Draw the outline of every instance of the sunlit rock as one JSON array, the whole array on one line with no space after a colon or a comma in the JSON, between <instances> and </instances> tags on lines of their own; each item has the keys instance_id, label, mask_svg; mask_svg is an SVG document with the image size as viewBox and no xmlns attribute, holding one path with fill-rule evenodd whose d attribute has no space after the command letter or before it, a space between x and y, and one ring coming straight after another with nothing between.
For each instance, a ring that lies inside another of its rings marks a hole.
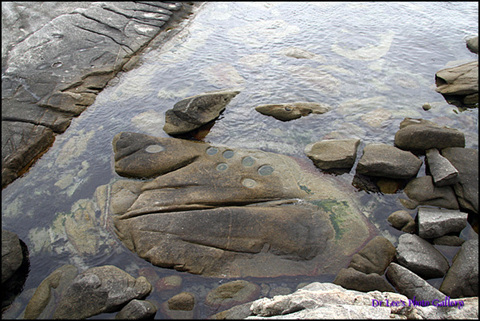
<instances>
[{"instance_id":1,"label":"sunlit rock","mask_svg":"<svg viewBox=\"0 0 480 321\"><path fill-rule=\"evenodd\" d=\"M217 118L230 102L240 91L215 91L186 98L176 103L173 108L166 111L165 116L165 126L163 127L164 131L171 135L176 135L188 133Z\"/></svg>"},{"instance_id":2,"label":"sunlit rock","mask_svg":"<svg viewBox=\"0 0 480 321\"><path fill-rule=\"evenodd\" d=\"M407 179L416 176L423 162L416 156L410 152L404 151L391 145L383 144L367 144L364 149L362 157L361 157L357 166L357 173L371 176L392 178Z\"/></svg>"},{"instance_id":3,"label":"sunlit rock","mask_svg":"<svg viewBox=\"0 0 480 321\"><path fill-rule=\"evenodd\" d=\"M117 181L111 188L111 213L117 235L128 248L154 265L210 276L273 276L336 272L361 245L373 235L373 229L359 212L357 201L352 198L353 188L318 172L310 163L282 155L253 150L233 149L179 139L154 137L141 134L124 132L116 135L113 141L116 172L123 176L134 177L151 177L150 181L128 180Z\"/></svg>"},{"instance_id":4,"label":"sunlit rock","mask_svg":"<svg viewBox=\"0 0 480 321\"><path fill-rule=\"evenodd\" d=\"M412 119L406 118L400 125L400 129L395 134L394 143L396 147L404 150L425 152L426 150L434 148L439 149L450 147L465 147L465 135L457 129L442 127L430 121L425 121L421 119Z\"/></svg>"},{"instance_id":5,"label":"sunlit rock","mask_svg":"<svg viewBox=\"0 0 480 321\"><path fill-rule=\"evenodd\" d=\"M206 304L213 307L225 309L240 304L251 301L259 297L260 290L260 286L254 283L248 281L242 280L236 280L223 284L216 288L210 291L207 295L206 300Z\"/></svg>"},{"instance_id":6,"label":"sunlit rock","mask_svg":"<svg viewBox=\"0 0 480 321\"><path fill-rule=\"evenodd\" d=\"M91 268L77 275L66 288L60 299L53 315L53 319L81 319L90 317L105 312L111 312L119 310L131 300L144 298L151 292L152 288L151 284L143 277L134 278L123 270L111 265Z\"/></svg>"},{"instance_id":7,"label":"sunlit rock","mask_svg":"<svg viewBox=\"0 0 480 321\"><path fill-rule=\"evenodd\" d=\"M478 34L477 36L471 37L470 38L466 40L466 43L467 47L471 52L479 54L478 53Z\"/></svg>"},{"instance_id":8,"label":"sunlit rock","mask_svg":"<svg viewBox=\"0 0 480 321\"><path fill-rule=\"evenodd\" d=\"M476 60L471 62L457 66L440 70L435 75L435 81L437 86L436 91L442 94L447 100L452 96L459 97L461 101L467 105L478 105L478 61Z\"/></svg>"},{"instance_id":9,"label":"sunlit rock","mask_svg":"<svg viewBox=\"0 0 480 321\"><path fill-rule=\"evenodd\" d=\"M360 139L332 139L330 140L324 140L312 143L305 147L305 153L314 163L319 169L337 169L341 168L350 170L354 163L356 158L357 148L360 143Z\"/></svg>"}]
</instances>

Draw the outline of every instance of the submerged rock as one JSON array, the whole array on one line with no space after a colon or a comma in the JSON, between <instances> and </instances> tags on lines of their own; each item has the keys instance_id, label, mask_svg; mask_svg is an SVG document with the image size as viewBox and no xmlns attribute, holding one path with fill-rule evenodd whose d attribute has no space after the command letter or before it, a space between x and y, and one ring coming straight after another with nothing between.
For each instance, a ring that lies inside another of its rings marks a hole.
<instances>
[{"instance_id":1,"label":"submerged rock","mask_svg":"<svg viewBox=\"0 0 480 321\"><path fill-rule=\"evenodd\" d=\"M166 111L165 116L165 120L164 131L171 135L176 135L188 133L217 118L230 102L240 91L217 91L215 92L210 92L186 98L176 103L173 108Z\"/></svg>"},{"instance_id":2,"label":"submerged rock","mask_svg":"<svg viewBox=\"0 0 480 321\"><path fill-rule=\"evenodd\" d=\"M74 278L78 275L78 271L76 267L72 265L64 265L53 272L40 283L26 307L24 315L25 319L46 319L50 318L58 302L63 295L68 286L73 282Z\"/></svg>"},{"instance_id":3,"label":"submerged rock","mask_svg":"<svg viewBox=\"0 0 480 321\"><path fill-rule=\"evenodd\" d=\"M192 293L188 292L182 292L172 297L167 301L168 307L171 310L193 311L195 304L195 297Z\"/></svg>"},{"instance_id":4,"label":"submerged rock","mask_svg":"<svg viewBox=\"0 0 480 321\"><path fill-rule=\"evenodd\" d=\"M156 306L151 302L147 300L141 300L133 299L126 305L122 309L115 317L115 319L126 320L124 319L138 320L153 319L157 311Z\"/></svg>"},{"instance_id":5,"label":"submerged rock","mask_svg":"<svg viewBox=\"0 0 480 321\"><path fill-rule=\"evenodd\" d=\"M330 106L323 104L311 102L297 102L295 103L273 104L260 105L256 107L255 110L262 114L270 116L282 121L287 121L300 118L300 117L309 115L310 114L322 114L327 112L331 109Z\"/></svg>"},{"instance_id":6,"label":"submerged rock","mask_svg":"<svg viewBox=\"0 0 480 321\"><path fill-rule=\"evenodd\" d=\"M90 317L101 313L117 311L128 302L134 299L141 299L147 296L151 292L152 287L145 277L140 277L136 279L117 267L109 265L91 268L75 277L62 296L54 313L52 318L59 319L81 319Z\"/></svg>"},{"instance_id":7,"label":"submerged rock","mask_svg":"<svg viewBox=\"0 0 480 321\"><path fill-rule=\"evenodd\" d=\"M431 278L436 278L443 277L449 268L448 260L432 245L418 236L413 234L402 234L399 239L399 243L397 247L397 260L399 264L407 268L420 276L428 279Z\"/></svg>"},{"instance_id":8,"label":"submerged rock","mask_svg":"<svg viewBox=\"0 0 480 321\"><path fill-rule=\"evenodd\" d=\"M364 273L375 273L382 275L387 267L394 258L397 250L389 240L382 236L377 236L367 243L367 244L362 250L355 254L353 256L349 266Z\"/></svg>"},{"instance_id":9,"label":"submerged rock","mask_svg":"<svg viewBox=\"0 0 480 321\"><path fill-rule=\"evenodd\" d=\"M374 229L358 211L352 187L322 173L305 160L297 160L287 156L254 150L234 149L213 146L209 144L172 138L160 138L134 133L120 133L114 137L115 167L118 174L133 177L152 177L151 181L121 180L112 185L111 212L117 235L128 248L155 265L210 276L265 276L292 275L330 272L335 274L354 252L371 237Z\"/></svg>"},{"instance_id":10,"label":"submerged rock","mask_svg":"<svg viewBox=\"0 0 480 321\"><path fill-rule=\"evenodd\" d=\"M209 292L206 298L206 304L210 306L225 308L229 308L233 306L251 301L259 297L260 291L260 286L254 283L243 280L237 280L223 284Z\"/></svg>"},{"instance_id":11,"label":"submerged rock","mask_svg":"<svg viewBox=\"0 0 480 321\"><path fill-rule=\"evenodd\" d=\"M389 284L387 280L380 275L376 273L365 274L350 267L351 268L346 269L342 269L337 275L333 283L341 286L347 289L360 291L365 292L373 291L377 290L383 292L395 292L394 288Z\"/></svg>"},{"instance_id":12,"label":"submerged rock","mask_svg":"<svg viewBox=\"0 0 480 321\"><path fill-rule=\"evenodd\" d=\"M414 219L407 211L402 210L392 213L387 219L388 221L393 227L406 233L413 233L415 230L416 225Z\"/></svg>"}]
</instances>

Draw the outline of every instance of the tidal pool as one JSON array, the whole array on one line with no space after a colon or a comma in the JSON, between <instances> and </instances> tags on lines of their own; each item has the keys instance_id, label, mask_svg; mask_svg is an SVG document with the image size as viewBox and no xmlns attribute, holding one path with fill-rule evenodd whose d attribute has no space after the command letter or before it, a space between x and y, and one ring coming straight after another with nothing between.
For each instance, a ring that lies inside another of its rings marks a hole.
<instances>
[{"instance_id":1,"label":"tidal pool","mask_svg":"<svg viewBox=\"0 0 480 321\"><path fill-rule=\"evenodd\" d=\"M112 138L120 131L130 131L168 138L163 129L165 112L183 98L213 90L232 89L240 91L212 127L199 136L204 141L217 146L256 149L307 159L303 151L307 144L327 138L360 138L363 143L392 143L400 123L405 117L422 118L462 131L466 137L466 147L478 149L478 109L458 110L435 91L435 73L441 69L478 59L465 45L465 39L478 33L478 2L344 2L211 2L203 5L180 33L167 43L150 48L142 57L137 68L117 76L82 115L75 119L65 133L57 137L51 149L24 175L2 191L2 227L18 234L30 250L30 271L22 293L3 317L19 318L34 290L46 276L64 264L74 264L80 269L109 264L116 265L134 276L148 273L157 290L148 298L159 305L181 291L194 292L199 301L193 317L206 318L218 311L203 304L207 292L229 279L207 278L155 267L132 253L120 243L109 228L104 207L111 183L119 179L113 168ZM385 218L394 211L404 209L398 201L403 191L387 194L359 190L351 197L360 199L363 214L395 245L400 232L390 227ZM332 106L326 114L313 114L285 123L254 111L257 105L289 103L299 101L318 102ZM262 296L288 293L303 282L332 281L335 275L321 275L248 280L260 284ZM181 276L182 282L177 287L162 291L158 281L167 276ZM335 176L342 183L352 184L354 174L350 172ZM268 175L276 169L266 166L259 174ZM148 146L148 153L160 152L160 146ZM243 166L253 166L252 159L244 158ZM90 242L82 241L81 231L90 236ZM94 318L113 318L115 314L103 314ZM421 106L427 102L433 107L426 112ZM244 186L254 186L255 181L244 180ZM167 318L160 308L156 318ZM463 236L468 237L473 231L466 229ZM213 155L219 151L211 148L207 153ZM223 163L216 170L225 170ZM418 175L425 175L423 166ZM225 153L226 160L234 155Z\"/></svg>"}]
</instances>

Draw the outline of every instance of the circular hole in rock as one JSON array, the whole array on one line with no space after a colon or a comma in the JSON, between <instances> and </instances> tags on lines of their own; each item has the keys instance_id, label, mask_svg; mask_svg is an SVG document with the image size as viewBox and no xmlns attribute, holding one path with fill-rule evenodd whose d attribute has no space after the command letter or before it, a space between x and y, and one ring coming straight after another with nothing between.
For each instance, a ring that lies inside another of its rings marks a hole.
<instances>
[{"instance_id":1,"label":"circular hole in rock","mask_svg":"<svg viewBox=\"0 0 480 321\"><path fill-rule=\"evenodd\" d=\"M254 165L255 161L252 157L248 156L247 156L242 159L242 165L246 167L248 167Z\"/></svg>"},{"instance_id":2,"label":"circular hole in rock","mask_svg":"<svg viewBox=\"0 0 480 321\"><path fill-rule=\"evenodd\" d=\"M208 149L207 147L206 153L209 155L214 155L218 153L218 149L214 147L209 147Z\"/></svg>"},{"instance_id":3,"label":"circular hole in rock","mask_svg":"<svg viewBox=\"0 0 480 321\"><path fill-rule=\"evenodd\" d=\"M227 159L229 159L233 157L234 156L234 152L231 150L227 150L223 152L223 157Z\"/></svg>"},{"instance_id":4,"label":"circular hole in rock","mask_svg":"<svg viewBox=\"0 0 480 321\"><path fill-rule=\"evenodd\" d=\"M160 152L164 150L164 148L163 146L154 144L155 145L150 145L145 148L145 151L149 153L156 153Z\"/></svg>"},{"instance_id":5,"label":"circular hole in rock","mask_svg":"<svg viewBox=\"0 0 480 321\"><path fill-rule=\"evenodd\" d=\"M255 180L248 178L247 178L242 181L242 185L248 188L252 188L256 186L256 184L257 184Z\"/></svg>"},{"instance_id":6,"label":"circular hole in rock","mask_svg":"<svg viewBox=\"0 0 480 321\"><path fill-rule=\"evenodd\" d=\"M262 176L272 175L271 174L273 173L274 169L272 166L268 165L263 165L258 169L258 173Z\"/></svg>"},{"instance_id":7,"label":"circular hole in rock","mask_svg":"<svg viewBox=\"0 0 480 321\"><path fill-rule=\"evenodd\" d=\"M216 168L217 171L224 171L228 169L228 165L225 163L221 163L217 165Z\"/></svg>"}]
</instances>

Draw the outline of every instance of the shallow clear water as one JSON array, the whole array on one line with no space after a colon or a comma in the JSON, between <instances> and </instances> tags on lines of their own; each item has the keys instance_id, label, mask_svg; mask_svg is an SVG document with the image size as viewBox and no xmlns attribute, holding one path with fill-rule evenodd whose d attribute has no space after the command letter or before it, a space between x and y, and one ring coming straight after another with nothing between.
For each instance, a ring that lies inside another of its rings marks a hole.
<instances>
[{"instance_id":1,"label":"shallow clear water","mask_svg":"<svg viewBox=\"0 0 480 321\"><path fill-rule=\"evenodd\" d=\"M211 2L204 5L185 29L165 45L151 49L143 56L139 67L114 79L81 116L74 120L66 132L57 138L51 149L23 176L2 191L2 228L16 232L29 248L31 269L22 294L4 317L19 317L34 290L45 277L63 264L72 263L81 269L108 264L116 265L135 276L139 276L139 269L151 266L118 243L97 209L91 229L98 237L99 251L94 254L77 254L60 224L78 208L92 202L96 188L119 178L113 168L112 137L123 130L165 137L169 136L163 130L165 112L183 98L209 91L223 89L237 89L242 92L234 98L203 140L209 143L234 147L259 149L304 158L303 148L309 143L328 138L360 138L364 144L375 142L392 144L400 122L406 117L423 118L465 132L467 147L478 149L478 108L460 112L435 91L434 75L440 69L477 59L465 46L465 38L478 34L478 2L387 2L383 3L297 2ZM404 208L397 202L401 192L394 194L357 192L364 206L363 212L379 229L381 234L395 242L400 233L389 226L386 219L392 212ZM323 115L310 115L287 123L257 113L254 108L262 104L295 102L308 101L328 104L332 109ZM195 292L201 299L212 288L228 280L205 278L156 267L158 276L179 275L183 278L181 289L163 293L156 292L149 298L161 303L181 291ZM268 289L281 288L276 292L295 290L298 283L319 280L332 281L334 276L302 277L254 281L263 285L262 295L273 295ZM200 304L194 318L206 317L215 312ZM336 176L340 181L352 182L352 173ZM425 112L421 106L428 101L433 107ZM473 232L466 230L463 234L467 237ZM166 317L159 310L157 318ZM101 315L100 318L109 318L115 315Z\"/></svg>"}]
</instances>

